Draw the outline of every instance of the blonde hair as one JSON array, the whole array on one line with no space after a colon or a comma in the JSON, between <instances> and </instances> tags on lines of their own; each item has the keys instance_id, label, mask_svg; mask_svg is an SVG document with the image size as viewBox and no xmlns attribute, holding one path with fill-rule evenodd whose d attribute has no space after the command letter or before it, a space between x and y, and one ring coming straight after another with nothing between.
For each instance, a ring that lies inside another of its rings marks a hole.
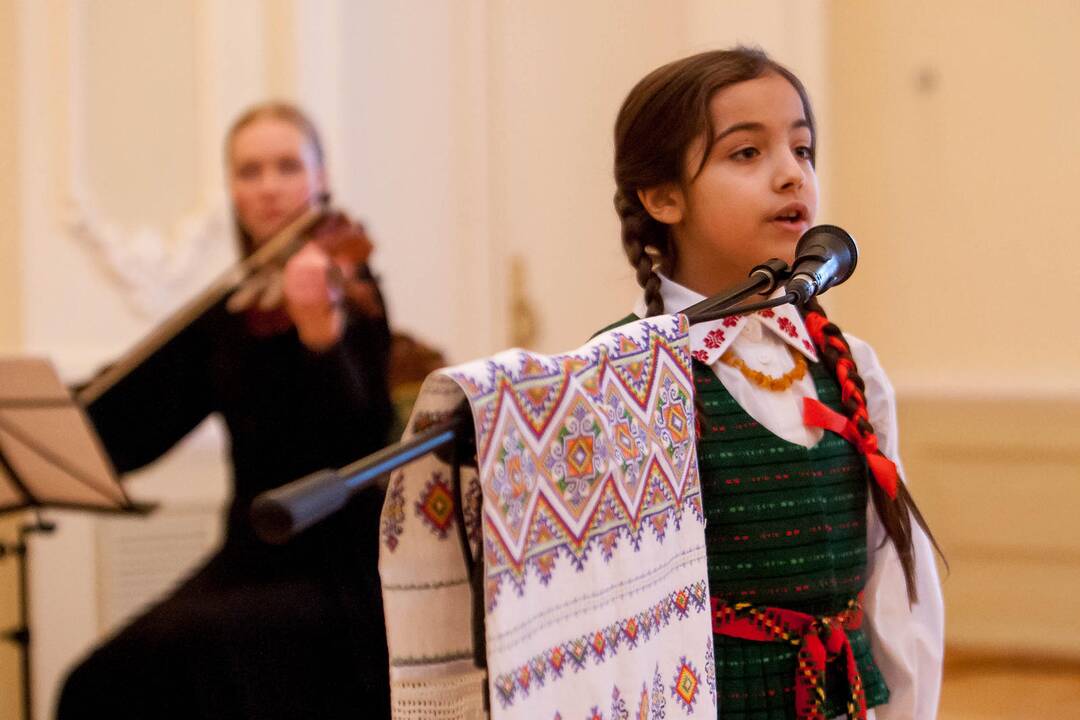
<instances>
[{"instance_id":1,"label":"blonde hair","mask_svg":"<svg viewBox=\"0 0 1080 720\"><path fill-rule=\"evenodd\" d=\"M297 106L283 101L269 101L252 106L246 110L233 122L225 136L224 150L226 163L230 161L233 142L239 131L260 119L275 119L287 122L299 129L311 145L319 167L324 167L325 162L323 148L320 136L314 124L306 114Z\"/></svg>"}]
</instances>

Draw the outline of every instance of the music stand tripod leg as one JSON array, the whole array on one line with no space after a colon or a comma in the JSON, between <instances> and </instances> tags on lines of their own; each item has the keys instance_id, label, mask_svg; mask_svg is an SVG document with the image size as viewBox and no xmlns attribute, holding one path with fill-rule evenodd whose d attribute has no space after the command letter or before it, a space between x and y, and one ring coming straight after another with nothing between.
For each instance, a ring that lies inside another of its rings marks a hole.
<instances>
[{"instance_id":1,"label":"music stand tripod leg","mask_svg":"<svg viewBox=\"0 0 1080 720\"><path fill-rule=\"evenodd\" d=\"M31 720L33 704L32 694L31 657L29 618L30 596L29 589L28 536L33 533L47 534L55 531L55 524L42 519L35 509L35 517L33 522L23 524L19 527L17 542L12 545L0 546L0 556L9 552L16 555L20 612L19 626L4 632L3 637L18 645L21 658L22 702L23 715L24 720Z\"/></svg>"}]
</instances>

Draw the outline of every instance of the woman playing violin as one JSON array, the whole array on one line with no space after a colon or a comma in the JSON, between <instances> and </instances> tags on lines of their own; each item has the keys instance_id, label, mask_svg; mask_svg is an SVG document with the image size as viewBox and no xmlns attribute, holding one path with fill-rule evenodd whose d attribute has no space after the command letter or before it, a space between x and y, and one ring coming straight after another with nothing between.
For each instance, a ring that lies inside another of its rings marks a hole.
<instances>
[{"instance_id":1,"label":"woman playing violin","mask_svg":"<svg viewBox=\"0 0 1080 720\"><path fill-rule=\"evenodd\" d=\"M172 594L92 653L68 677L58 708L58 718L331 718L388 716L387 657L377 566L377 532L382 490L366 489L338 514L282 546L266 546L254 536L247 512L255 495L323 468L343 466L384 446L392 415L386 382L389 333L380 295L365 263L371 247L361 228L336 214L316 227L313 239L287 261L274 284L283 301L275 306L271 287L241 311L225 302L215 305L86 408L119 473L137 469L160 457L212 412L221 414L228 429L233 484L223 547ZM298 213L318 202L328 189L321 144L312 123L294 106L276 103L257 106L240 117L226 136L228 182L243 252L251 253Z\"/></svg>"}]
</instances>

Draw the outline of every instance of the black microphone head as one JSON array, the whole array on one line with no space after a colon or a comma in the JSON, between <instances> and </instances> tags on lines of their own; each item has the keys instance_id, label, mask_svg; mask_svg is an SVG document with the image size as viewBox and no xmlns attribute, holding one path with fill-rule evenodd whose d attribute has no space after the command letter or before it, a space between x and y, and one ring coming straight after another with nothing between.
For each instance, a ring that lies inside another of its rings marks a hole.
<instances>
[{"instance_id":1,"label":"black microphone head","mask_svg":"<svg viewBox=\"0 0 1080 720\"><path fill-rule=\"evenodd\" d=\"M796 245L793 271L797 271L802 258L820 260L828 257L835 258L837 265L836 271L829 286L837 285L847 280L855 269L858 258L858 247L853 237L846 231L835 225L822 224L811 228L804 233Z\"/></svg>"},{"instance_id":2,"label":"black microphone head","mask_svg":"<svg viewBox=\"0 0 1080 720\"><path fill-rule=\"evenodd\" d=\"M809 229L797 242L790 278L786 286L788 291L794 295L796 304L803 305L812 297L823 293L833 286L844 282L852 273L857 262L858 250L854 240L846 231L834 225L820 225Z\"/></svg>"}]
</instances>

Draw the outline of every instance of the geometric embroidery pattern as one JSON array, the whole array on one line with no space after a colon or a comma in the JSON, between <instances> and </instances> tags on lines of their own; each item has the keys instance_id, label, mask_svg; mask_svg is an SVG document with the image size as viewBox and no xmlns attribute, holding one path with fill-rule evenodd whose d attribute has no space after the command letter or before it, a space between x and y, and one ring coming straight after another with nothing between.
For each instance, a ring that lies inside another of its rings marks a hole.
<instances>
[{"instance_id":1,"label":"geometric embroidery pattern","mask_svg":"<svg viewBox=\"0 0 1080 720\"><path fill-rule=\"evenodd\" d=\"M631 720L630 706L615 685L612 690L610 716L612 720ZM638 704L632 716L634 720L650 720L650 695L647 683L642 683ZM587 720L606 720L598 705L594 705L586 716ZM651 716L657 720L664 720L665 716L662 697ZM562 720L563 715L559 712L555 712L553 720Z\"/></svg>"},{"instance_id":2,"label":"geometric embroidery pattern","mask_svg":"<svg viewBox=\"0 0 1080 720\"><path fill-rule=\"evenodd\" d=\"M652 720L663 720L666 716L666 705L663 680L658 664L655 670L652 691L652 699L651 716Z\"/></svg>"},{"instance_id":3,"label":"geometric embroidery pattern","mask_svg":"<svg viewBox=\"0 0 1080 720\"><path fill-rule=\"evenodd\" d=\"M554 682L566 675L570 669L574 674L585 669L588 665L601 663L615 657L622 649L631 650L648 641L673 622L687 618L691 609L698 613L705 612L709 606L708 589L705 580L670 593L658 602L636 614L552 646L542 654L534 657L514 670L498 676L494 683L502 707L508 707L518 698L527 696L532 688ZM692 709L699 677L683 655L682 665L690 668L694 681L688 698L682 697L684 704ZM686 692L686 686L676 683Z\"/></svg>"},{"instance_id":4,"label":"geometric embroidery pattern","mask_svg":"<svg viewBox=\"0 0 1080 720\"><path fill-rule=\"evenodd\" d=\"M674 680L671 690L671 696L681 703L687 713L693 712L693 704L696 700L700 683L700 678L694 666L683 656L678 667L675 672Z\"/></svg>"},{"instance_id":5,"label":"geometric embroidery pattern","mask_svg":"<svg viewBox=\"0 0 1080 720\"><path fill-rule=\"evenodd\" d=\"M611 716L612 720L629 720L629 714L625 700L620 693L617 687L613 687L612 696Z\"/></svg>"},{"instance_id":6,"label":"geometric embroidery pattern","mask_svg":"<svg viewBox=\"0 0 1080 720\"><path fill-rule=\"evenodd\" d=\"M707 642L705 660L705 669L707 685L709 690L713 706L716 707L717 702L716 693L716 669L715 664L713 639L709 638Z\"/></svg>"},{"instance_id":7,"label":"geometric embroidery pattern","mask_svg":"<svg viewBox=\"0 0 1080 720\"><path fill-rule=\"evenodd\" d=\"M482 479L486 605L492 611L503 586L509 583L520 597L531 574L546 585L562 560L579 573L595 556L607 562L621 542L636 552L646 531L661 542L688 517L704 525L693 444L692 373L686 353L672 350L672 342L685 327L642 323L646 333L632 337L613 331L617 342L586 346L590 354L550 356L522 355L513 368L492 358L482 372L450 373L470 400L478 442L477 455Z\"/></svg>"},{"instance_id":8,"label":"geometric embroidery pattern","mask_svg":"<svg viewBox=\"0 0 1080 720\"><path fill-rule=\"evenodd\" d=\"M403 491L404 480L401 473L397 473L392 477L387 493L381 520L381 530L384 544L391 552L396 548L403 530L403 525L405 518L405 503Z\"/></svg>"},{"instance_id":9,"label":"geometric embroidery pattern","mask_svg":"<svg viewBox=\"0 0 1080 720\"><path fill-rule=\"evenodd\" d=\"M454 521L454 503L453 492L448 479L442 472L435 472L415 505L416 512L435 533L441 539L446 539L450 527Z\"/></svg>"}]
</instances>

